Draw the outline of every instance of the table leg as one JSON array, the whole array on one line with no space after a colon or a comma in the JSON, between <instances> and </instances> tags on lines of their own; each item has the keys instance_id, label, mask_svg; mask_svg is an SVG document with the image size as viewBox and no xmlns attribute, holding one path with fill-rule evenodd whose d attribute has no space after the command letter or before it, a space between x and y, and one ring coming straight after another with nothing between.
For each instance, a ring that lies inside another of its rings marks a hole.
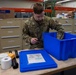
<instances>
[{"instance_id":1,"label":"table leg","mask_svg":"<svg viewBox=\"0 0 76 75\"><path fill-rule=\"evenodd\" d=\"M64 75L64 71L62 71L61 70L60 75Z\"/></svg>"}]
</instances>

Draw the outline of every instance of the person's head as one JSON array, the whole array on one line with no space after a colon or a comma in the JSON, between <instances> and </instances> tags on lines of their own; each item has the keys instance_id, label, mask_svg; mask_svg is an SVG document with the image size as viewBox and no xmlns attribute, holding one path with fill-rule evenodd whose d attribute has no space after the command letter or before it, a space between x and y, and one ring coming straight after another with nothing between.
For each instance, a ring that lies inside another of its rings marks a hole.
<instances>
[{"instance_id":1,"label":"person's head","mask_svg":"<svg viewBox=\"0 0 76 75\"><path fill-rule=\"evenodd\" d=\"M42 6L43 5L39 3L35 3L33 7L33 15L35 20L38 21L42 21L44 18L44 7Z\"/></svg>"}]
</instances>

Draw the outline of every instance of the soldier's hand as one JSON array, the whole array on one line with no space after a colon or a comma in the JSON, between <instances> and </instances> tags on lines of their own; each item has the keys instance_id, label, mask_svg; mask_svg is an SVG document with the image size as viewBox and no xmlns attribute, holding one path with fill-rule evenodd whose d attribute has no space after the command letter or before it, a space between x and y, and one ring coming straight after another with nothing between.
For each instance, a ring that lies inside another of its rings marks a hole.
<instances>
[{"instance_id":1,"label":"soldier's hand","mask_svg":"<svg viewBox=\"0 0 76 75\"><path fill-rule=\"evenodd\" d=\"M36 44L38 41L38 39L36 38L32 38L31 40L31 44Z\"/></svg>"}]
</instances>

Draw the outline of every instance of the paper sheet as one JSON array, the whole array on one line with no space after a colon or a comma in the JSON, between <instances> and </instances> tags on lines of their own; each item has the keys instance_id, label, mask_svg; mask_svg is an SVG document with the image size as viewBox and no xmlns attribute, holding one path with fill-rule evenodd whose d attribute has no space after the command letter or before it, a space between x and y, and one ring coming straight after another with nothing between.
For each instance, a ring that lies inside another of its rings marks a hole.
<instances>
[{"instance_id":1,"label":"paper sheet","mask_svg":"<svg viewBox=\"0 0 76 75\"><path fill-rule=\"evenodd\" d=\"M42 53L39 53L35 54L27 54L28 64L39 63L46 62L42 55L40 54Z\"/></svg>"}]
</instances>

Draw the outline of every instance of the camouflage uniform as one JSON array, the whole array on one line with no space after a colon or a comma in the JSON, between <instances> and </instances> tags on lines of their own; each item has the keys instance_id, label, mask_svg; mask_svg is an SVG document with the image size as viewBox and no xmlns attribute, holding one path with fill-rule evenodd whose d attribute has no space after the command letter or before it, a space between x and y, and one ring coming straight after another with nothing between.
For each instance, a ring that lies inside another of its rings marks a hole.
<instances>
[{"instance_id":1,"label":"camouflage uniform","mask_svg":"<svg viewBox=\"0 0 76 75\"><path fill-rule=\"evenodd\" d=\"M52 29L54 29L58 31L58 33L57 38L60 39L62 39L64 35L64 30L61 26L61 25L56 22L49 17L45 16L44 15L44 20L38 23L38 21L37 23L33 17L32 17L25 21L25 25L23 29L23 39L25 39L27 43L28 43L32 46L29 47L33 49L34 48L42 48L43 47L42 34L44 32L49 32L50 27ZM34 45L30 43L31 38L38 38L38 42L35 44Z\"/></svg>"}]
</instances>

